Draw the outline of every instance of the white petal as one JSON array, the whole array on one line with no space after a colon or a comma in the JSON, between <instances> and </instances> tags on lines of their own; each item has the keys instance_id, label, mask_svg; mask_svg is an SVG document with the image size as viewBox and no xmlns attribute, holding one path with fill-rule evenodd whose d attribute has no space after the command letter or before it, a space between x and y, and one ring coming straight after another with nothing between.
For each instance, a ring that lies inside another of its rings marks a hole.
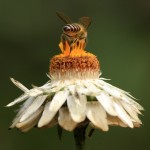
<instances>
[{"instance_id":1,"label":"white petal","mask_svg":"<svg viewBox=\"0 0 150 150\"><path fill-rule=\"evenodd\" d=\"M75 85L72 85L68 86L69 92L70 90L71 95L76 95L76 90Z\"/></svg>"},{"instance_id":2,"label":"white petal","mask_svg":"<svg viewBox=\"0 0 150 150\"><path fill-rule=\"evenodd\" d=\"M107 93L115 97L116 98L122 99L120 98L126 99L130 99L128 98L132 99L129 97L135 98L129 94L129 93L114 86L100 79L101 80L97 80L94 82L95 84L96 85L100 88L106 91L107 92L109 92Z\"/></svg>"},{"instance_id":3,"label":"white petal","mask_svg":"<svg viewBox=\"0 0 150 150\"><path fill-rule=\"evenodd\" d=\"M94 94L91 96L96 95L98 94L102 91L97 87L91 82L88 82L88 79L87 81L83 81L83 83L88 90L92 93Z\"/></svg>"},{"instance_id":4,"label":"white petal","mask_svg":"<svg viewBox=\"0 0 150 150\"><path fill-rule=\"evenodd\" d=\"M111 88L116 90L117 91L118 91L123 94L128 96L129 97L133 98L134 99L135 99L130 93L123 90L108 83L102 80L105 80L101 78L100 79L98 82L100 82L100 84L104 85Z\"/></svg>"},{"instance_id":5,"label":"white petal","mask_svg":"<svg viewBox=\"0 0 150 150\"><path fill-rule=\"evenodd\" d=\"M124 123L117 117L114 117L109 115L107 116L108 124L111 125L124 127L128 127L128 125Z\"/></svg>"},{"instance_id":6,"label":"white petal","mask_svg":"<svg viewBox=\"0 0 150 150\"><path fill-rule=\"evenodd\" d=\"M103 108L100 103L96 102L87 102L87 107L86 114L88 118L94 125L95 126L98 128L102 129L104 131L108 131L108 125L107 121L106 117L107 118L105 110Z\"/></svg>"},{"instance_id":7,"label":"white petal","mask_svg":"<svg viewBox=\"0 0 150 150\"><path fill-rule=\"evenodd\" d=\"M50 111L54 111L54 112L58 111L61 106L63 105L67 98L69 94L69 91L67 90L63 90L65 91L60 91L56 93L51 102L49 109Z\"/></svg>"},{"instance_id":8,"label":"white petal","mask_svg":"<svg viewBox=\"0 0 150 150\"><path fill-rule=\"evenodd\" d=\"M25 100L29 97L27 94L24 94L22 95L16 99L12 102L5 106L8 107L9 107L21 102Z\"/></svg>"},{"instance_id":9,"label":"white petal","mask_svg":"<svg viewBox=\"0 0 150 150\"><path fill-rule=\"evenodd\" d=\"M78 93L83 94L89 96L95 96L95 93L94 93L90 91L85 87L81 86L78 86L77 91Z\"/></svg>"},{"instance_id":10,"label":"white petal","mask_svg":"<svg viewBox=\"0 0 150 150\"><path fill-rule=\"evenodd\" d=\"M72 120L71 116L67 107L62 107L59 111L59 115L58 119L59 125L63 128L68 131L72 131L76 128L77 124L77 123Z\"/></svg>"},{"instance_id":11,"label":"white petal","mask_svg":"<svg viewBox=\"0 0 150 150\"><path fill-rule=\"evenodd\" d=\"M95 91L94 89L96 88L92 88L92 86L88 88L82 83L84 81L79 81L81 82L77 83L76 90L79 94L83 94L89 96L95 96L101 91L95 92L98 90ZM86 81L85 80L85 82L86 82Z\"/></svg>"},{"instance_id":12,"label":"white petal","mask_svg":"<svg viewBox=\"0 0 150 150\"><path fill-rule=\"evenodd\" d=\"M69 86L68 87L68 88L71 94L76 101L76 103L78 103L80 105L79 93L78 95L77 90L75 85L71 85Z\"/></svg>"},{"instance_id":13,"label":"white petal","mask_svg":"<svg viewBox=\"0 0 150 150\"><path fill-rule=\"evenodd\" d=\"M47 95L40 95L42 96L38 96L33 102L26 110L24 113L25 114L21 117L20 122L22 122L27 119L31 114L32 116L32 112L33 114L43 103L47 97Z\"/></svg>"},{"instance_id":14,"label":"white petal","mask_svg":"<svg viewBox=\"0 0 150 150\"><path fill-rule=\"evenodd\" d=\"M60 108L65 102L69 93L66 89L65 91L60 91L56 93L52 100L52 101L47 103L44 109L44 111L40 120L38 124L38 127L47 126L45 125L49 124L56 114L57 112Z\"/></svg>"},{"instance_id":15,"label":"white petal","mask_svg":"<svg viewBox=\"0 0 150 150\"><path fill-rule=\"evenodd\" d=\"M117 114L114 108L113 99L105 92L101 92L100 95L96 96L96 97L101 104L107 112L108 113L113 116L116 116Z\"/></svg>"},{"instance_id":16,"label":"white petal","mask_svg":"<svg viewBox=\"0 0 150 150\"><path fill-rule=\"evenodd\" d=\"M95 81L95 83L96 85L101 87L105 86L111 89L115 89L115 90L120 92L121 93L126 94L124 95L128 95L132 97L134 96L132 96L127 92L123 90L108 83L102 80L105 80L101 78L100 77L100 81L99 79Z\"/></svg>"},{"instance_id":17,"label":"white petal","mask_svg":"<svg viewBox=\"0 0 150 150\"><path fill-rule=\"evenodd\" d=\"M43 110L43 107L40 107L37 111L32 114L29 118L24 121L20 123L17 123L16 126L18 128L23 132L26 132L32 128L36 125L40 117Z\"/></svg>"},{"instance_id":18,"label":"white petal","mask_svg":"<svg viewBox=\"0 0 150 150\"><path fill-rule=\"evenodd\" d=\"M35 97L40 95L44 93L43 92L40 88L36 87L32 89L28 92L26 93L30 96L31 96Z\"/></svg>"},{"instance_id":19,"label":"white petal","mask_svg":"<svg viewBox=\"0 0 150 150\"><path fill-rule=\"evenodd\" d=\"M139 110L144 110L144 108L139 104L135 101L134 100L135 98L127 92L116 87L111 85L111 84L108 83L100 79L101 80L96 80L94 81L95 85L104 90L114 97L122 100L130 104L135 106L137 108L137 112L140 114L141 114Z\"/></svg>"},{"instance_id":20,"label":"white petal","mask_svg":"<svg viewBox=\"0 0 150 150\"><path fill-rule=\"evenodd\" d=\"M121 98L121 94L123 94L118 90L112 86L111 87L108 83L106 84L103 80L102 85L101 83L100 85L101 81L100 79L99 82L95 82L95 84L109 94L117 98Z\"/></svg>"},{"instance_id":21,"label":"white petal","mask_svg":"<svg viewBox=\"0 0 150 150\"><path fill-rule=\"evenodd\" d=\"M101 80L96 80L94 81L95 85L109 93L111 95L119 99L121 99L129 103L134 105L140 110L144 110L144 108L139 104L135 101L134 100L135 98L127 92L112 85L100 79Z\"/></svg>"},{"instance_id":22,"label":"white petal","mask_svg":"<svg viewBox=\"0 0 150 150\"><path fill-rule=\"evenodd\" d=\"M52 121L54 117L57 112L58 111L50 111L49 109L51 102L47 102L49 103L46 103L42 116L39 121L38 124L38 126L39 128L45 126L50 123L52 122L50 121Z\"/></svg>"},{"instance_id":23,"label":"white petal","mask_svg":"<svg viewBox=\"0 0 150 150\"><path fill-rule=\"evenodd\" d=\"M141 125L141 123L135 122L133 122L135 128L136 127L140 127Z\"/></svg>"},{"instance_id":24,"label":"white petal","mask_svg":"<svg viewBox=\"0 0 150 150\"><path fill-rule=\"evenodd\" d=\"M51 121L46 125L43 127L49 128L53 127L58 124L58 116L56 114Z\"/></svg>"},{"instance_id":25,"label":"white petal","mask_svg":"<svg viewBox=\"0 0 150 150\"><path fill-rule=\"evenodd\" d=\"M19 88L26 93L27 92L30 90L28 89L18 81L12 78L10 78L13 83Z\"/></svg>"},{"instance_id":26,"label":"white petal","mask_svg":"<svg viewBox=\"0 0 150 150\"><path fill-rule=\"evenodd\" d=\"M61 83L63 82L57 81L58 82L53 82L49 85L50 84L40 87L43 91L44 90L45 93L55 93L59 91L65 87L65 84Z\"/></svg>"},{"instance_id":27,"label":"white petal","mask_svg":"<svg viewBox=\"0 0 150 150\"><path fill-rule=\"evenodd\" d=\"M135 107L139 110L144 110L144 108L139 104L137 102L130 98L126 98L124 97L121 99L127 102ZM139 114L141 114L140 112Z\"/></svg>"},{"instance_id":28,"label":"white petal","mask_svg":"<svg viewBox=\"0 0 150 150\"><path fill-rule=\"evenodd\" d=\"M142 114L138 108L137 109L136 105L132 104L128 104L131 105L132 105L133 108L137 113L142 115Z\"/></svg>"},{"instance_id":29,"label":"white petal","mask_svg":"<svg viewBox=\"0 0 150 150\"><path fill-rule=\"evenodd\" d=\"M135 107L131 107L133 106L123 101L121 101L121 103L127 112L131 117L132 119L133 117L134 121L140 124L142 124L141 120L138 118L138 115L134 108Z\"/></svg>"},{"instance_id":30,"label":"white petal","mask_svg":"<svg viewBox=\"0 0 150 150\"><path fill-rule=\"evenodd\" d=\"M118 115L119 118L126 124L130 127L133 128L134 127L132 122L131 119L126 112L123 107L118 100L115 100L114 102L114 106Z\"/></svg>"},{"instance_id":31,"label":"white petal","mask_svg":"<svg viewBox=\"0 0 150 150\"><path fill-rule=\"evenodd\" d=\"M19 121L22 116L23 115L25 110L31 105L35 98L36 97L31 97L25 101L23 105L23 107L22 105L19 111L16 116L12 122L12 126L11 124L10 128L14 128Z\"/></svg>"},{"instance_id":32,"label":"white petal","mask_svg":"<svg viewBox=\"0 0 150 150\"><path fill-rule=\"evenodd\" d=\"M86 116L85 117L86 108L86 104L87 100L85 95L79 95L79 96L78 98L73 96L69 96L67 99L67 103L71 116L74 121L79 123L80 122L84 121Z\"/></svg>"}]
</instances>

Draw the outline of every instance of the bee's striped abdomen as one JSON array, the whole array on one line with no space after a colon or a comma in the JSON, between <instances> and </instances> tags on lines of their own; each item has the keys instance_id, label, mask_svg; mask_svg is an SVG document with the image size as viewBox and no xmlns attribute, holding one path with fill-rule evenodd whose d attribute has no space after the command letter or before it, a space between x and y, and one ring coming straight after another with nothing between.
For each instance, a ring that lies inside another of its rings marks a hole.
<instances>
[{"instance_id":1,"label":"bee's striped abdomen","mask_svg":"<svg viewBox=\"0 0 150 150\"><path fill-rule=\"evenodd\" d=\"M80 31L81 29L79 25L75 24L68 24L64 26L63 29L64 32L67 33L71 32L76 33Z\"/></svg>"}]
</instances>

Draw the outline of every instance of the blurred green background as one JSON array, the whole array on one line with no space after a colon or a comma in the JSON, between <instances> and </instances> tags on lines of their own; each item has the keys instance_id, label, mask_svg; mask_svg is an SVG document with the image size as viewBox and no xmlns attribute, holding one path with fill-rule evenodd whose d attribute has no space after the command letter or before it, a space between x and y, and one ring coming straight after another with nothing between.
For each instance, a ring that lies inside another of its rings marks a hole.
<instances>
[{"instance_id":1,"label":"blurred green background","mask_svg":"<svg viewBox=\"0 0 150 150\"><path fill-rule=\"evenodd\" d=\"M45 76L48 71L50 58L55 54L61 53L58 47L63 22L56 17L55 12L60 10L69 16L76 22L79 17L88 16L92 17L92 24L88 31L88 35L89 43L86 49L97 55L101 63L102 75L103 77L113 79L108 82L130 92L137 98L140 99L139 103L143 105L146 110L141 118L144 125L138 129L131 129L116 127L110 127L110 131L106 133L96 131L91 139L88 139L86 145L88 150L106 150L110 149L115 150L130 150L134 149L139 150L150 150L150 110L150 98L149 94L150 90L150 21L150 1L146 0L81 0L70 1L70 0L55 1L49 0L0 0L0 78L0 119L0 149L3 150L49 150L53 149L60 150L74 150L73 136L72 133L65 132L61 143L59 140L56 133L56 128L48 129L34 129L27 133L23 134L14 129L9 132L8 128L12 120L16 113L15 111L18 107L7 108L3 107L21 94L21 91L19 90L10 82L9 77L13 77L21 82L25 85L30 88L32 83L38 86L42 85L49 79Z\"/></svg>"}]
</instances>

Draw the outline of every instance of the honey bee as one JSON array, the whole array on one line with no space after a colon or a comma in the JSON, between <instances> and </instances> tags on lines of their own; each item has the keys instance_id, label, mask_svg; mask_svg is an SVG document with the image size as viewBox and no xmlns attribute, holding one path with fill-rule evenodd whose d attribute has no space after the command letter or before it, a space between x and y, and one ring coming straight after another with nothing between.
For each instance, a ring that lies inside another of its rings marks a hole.
<instances>
[{"instance_id":1,"label":"honey bee","mask_svg":"<svg viewBox=\"0 0 150 150\"><path fill-rule=\"evenodd\" d=\"M63 32L61 36L61 41L63 45L63 49L65 49L66 45L66 40L71 48L72 49L74 45L77 45L78 46L81 40L84 41L84 47L82 48L85 48L87 41L87 28L90 26L91 22L91 18L87 17L85 17L79 18L78 22L77 23L73 23L70 18L63 13L61 12L56 12L57 16L67 25L63 26Z\"/></svg>"}]
</instances>

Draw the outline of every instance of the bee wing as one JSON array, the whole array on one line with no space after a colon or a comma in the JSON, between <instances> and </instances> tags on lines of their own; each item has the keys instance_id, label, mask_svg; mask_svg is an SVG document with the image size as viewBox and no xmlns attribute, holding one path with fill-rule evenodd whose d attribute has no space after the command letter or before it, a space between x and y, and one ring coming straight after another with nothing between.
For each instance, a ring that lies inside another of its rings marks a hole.
<instances>
[{"instance_id":1,"label":"bee wing","mask_svg":"<svg viewBox=\"0 0 150 150\"><path fill-rule=\"evenodd\" d=\"M83 25L86 30L90 25L91 23L91 18L87 17L81 17L83 18L79 18L79 23Z\"/></svg>"},{"instance_id":2,"label":"bee wing","mask_svg":"<svg viewBox=\"0 0 150 150\"><path fill-rule=\"evenodd\" d=\"M56 14L62 21L68 24L72 23L71 19L63 13L62 12L58 12L57 10Z\"/></svg>"}]
</instances>

